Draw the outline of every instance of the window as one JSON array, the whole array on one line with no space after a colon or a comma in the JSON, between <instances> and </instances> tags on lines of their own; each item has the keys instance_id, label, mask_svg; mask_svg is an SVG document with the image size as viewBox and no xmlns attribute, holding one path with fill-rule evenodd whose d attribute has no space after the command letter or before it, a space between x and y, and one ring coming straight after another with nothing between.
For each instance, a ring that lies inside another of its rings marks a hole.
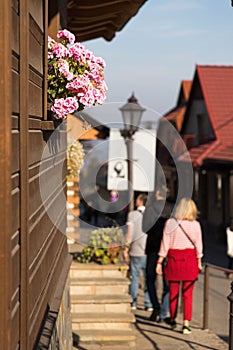
<instances>
[{"instance_id":1,"label":"window","mask_svg":"<svg viewBox=\"0 0 233 350\"><path fill-rule=\"evenodd\" d=\"M207 140L207 132L209 132L205 129L207 129L205 123L205 115L203 114L198 114L197 117L198 133L198 139L199 143L202 143Z\"/></svg>"}]
</instances>

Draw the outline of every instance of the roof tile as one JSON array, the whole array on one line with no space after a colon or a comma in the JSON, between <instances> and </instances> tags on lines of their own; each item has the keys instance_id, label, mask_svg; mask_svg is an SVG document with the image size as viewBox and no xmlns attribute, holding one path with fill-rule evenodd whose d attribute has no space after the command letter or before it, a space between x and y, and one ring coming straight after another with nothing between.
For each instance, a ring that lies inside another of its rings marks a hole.
<instances>
[{"instance_id":1,"label":"roof tile","mask_svg":"<svg viewBox=\"0 0 233 350\"><path fill-rule=\"evenodd\" d=\"M208 113L217 139L215 142L211 142L191 148L189 151L192 162L197 165L201 165L205 159L219 159L233 161L233 136L232 138L233 130L233 66L205 66L197 65L197 73Z\"/></svg>"}]
</instances>

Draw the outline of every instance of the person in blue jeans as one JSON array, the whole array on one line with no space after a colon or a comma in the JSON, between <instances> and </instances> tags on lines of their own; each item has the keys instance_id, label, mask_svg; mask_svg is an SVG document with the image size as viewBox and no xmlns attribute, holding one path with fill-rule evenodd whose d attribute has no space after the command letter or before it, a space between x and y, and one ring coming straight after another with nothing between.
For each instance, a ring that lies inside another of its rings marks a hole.
<instances>
[{"instance_id":1,"label":"person in blue jeans","mask_svg":"<svg viewBox=\"0 0 233 350\"><path fill-rule=\"evenodd\" d=\"M146 280L148 291L153 307L153 311L149 319L152 321L163 322L169 323L169 319L167 315L169 311L169 293L168 282L164 278L164 273L163 276L163 290L161 303L159 300L156 288L156 280L157 276L156 271L156 266L158 258L158 254L163 234L164 225L171 213L172 206L166 201L166 188L162 189L157 189L155 193L151 193L148 199L143 217L142 227L143 231L147 233L147 238L145 252L147 257L146 276ZM166 262L164 260L163 265L163 269Z\"/></svg>"},{"instance_id":2,"label":"person in blue jeans","mask_svg":"<svg viewBox=\"0 0 233 350\"><path fill-rule=\"evenodd\" d=\"M150 321L155 321L162 322L167 320L167 316L169 309L169 291L168 282L164 279L164 274L162 275L163 281L162 302L160 303L158 298L158 294L156 288L156 280L157 276L156 271L156 264L158 256L157 252L147 252L146 278L147 288L150 298L151 302L153 306L153 311L150 317ZM164 261L163 263L163 270L164 268Z\"/></svg>"},{"instance_id":3,"label":"person in blue jeans","mask_svg":"<svg viewBox=\"0 0 233 350\"><path fill-rule=\"evenodd\" d=\"M142 224L143 214L145 209L145 205L147 198L147 194L140 194L136 199L136 204L137 210L132 211L128 214L127 223L128 228L126 236L126 247L124 253L125 260L130 266L130 271L131 281L130 285L129 292L132 298L131 308L134 310L137 308L137 302L139 283L140 275L142 271L144 279L144 305L146 310L151 311L153 310L149 295L147 288L146 279L146 262L145 247L147 236L142 230Z\"/></svg>"}]
</instances>

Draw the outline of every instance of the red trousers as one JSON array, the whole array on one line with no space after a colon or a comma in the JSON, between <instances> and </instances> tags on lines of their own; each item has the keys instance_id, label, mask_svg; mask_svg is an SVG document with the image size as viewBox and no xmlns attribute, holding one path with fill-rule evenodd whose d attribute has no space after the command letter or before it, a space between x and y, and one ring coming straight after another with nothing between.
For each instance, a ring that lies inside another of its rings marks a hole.
<instances>
[{"instance_id":1,"label":"red trousers","mask_svg":"<svg viewBox=\"0 0 233 350\"><path fill-rule=\"evenodd\" d=\"M195 281L169 281L169 290L170 296L169 294L170 314L171 319L175 319L177 315L178 304L179 298L179 294L180 284L182 284L182 288L183 310L183 319L186 320L191 321L192 317L192 300L194 285Z\"/></svg>"}]
</instances>

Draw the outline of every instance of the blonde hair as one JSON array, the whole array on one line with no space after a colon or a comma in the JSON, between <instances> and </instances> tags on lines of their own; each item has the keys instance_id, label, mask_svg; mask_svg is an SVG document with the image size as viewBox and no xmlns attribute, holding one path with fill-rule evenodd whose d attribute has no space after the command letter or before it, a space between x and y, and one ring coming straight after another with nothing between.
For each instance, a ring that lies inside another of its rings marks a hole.
<instances>
[{"instance_id":1,"label":"blonde hair","mask_svg":"<svg viewBox=\"0 0 233 350\"><path fill-rule=\"evenodd\" d=\"M186 198L182 198L176 208L175 213L175 218L179 219L190 220L195 220L198 214L198 211L196 205L192 199Z\"/></svg>"}]
</instances>

